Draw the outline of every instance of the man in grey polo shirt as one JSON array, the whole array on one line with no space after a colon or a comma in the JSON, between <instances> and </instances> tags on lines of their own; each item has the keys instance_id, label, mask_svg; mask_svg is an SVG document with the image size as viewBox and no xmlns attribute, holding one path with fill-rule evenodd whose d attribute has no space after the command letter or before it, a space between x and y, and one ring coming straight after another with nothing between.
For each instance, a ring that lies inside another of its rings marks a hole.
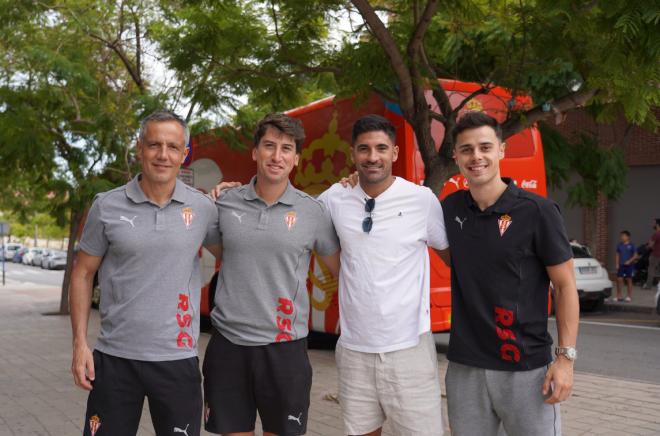
<instances>
[{"instance_id":1,"label":"man in grey polo shirt","mask_svg":"<svg viewBox=\"0 0 660 436\"><path fill-rule=\"evenodd\" d=\"M205 414L206 430L227 435L237 433L248 434L254 431L257 410L261 419L264 434L297 435L305 433L311 386L311 370L306 351L306 339L308 332L309 303L306 282L311 254L314 250L336 276L338 268L338 242L332 224L321 203L290 185L289 174L298 161L305 134L300 121L281 114L271 114L257 124L252 155L257 165L257 174L247 185L228 191L217 201L222 251L222 263L212 316L214 334L207 348L203 367L206 410Z\"/></svg>"},{"instance_id":2,"label":"man in grey polo shirt","mask_svg":"<svg viewBox=\"0 0 660 436\"><path fill-rule=\"evenodd\" d=\"M200 279L198 251L203 243L218 255L217 211L212 201L200 192L176 180L177 173L186 156L189 133L185 122L173 113L163 111L151 114L142 122L136 154L142 165L142 173L125 185L97 196L88 214L72 279L70 299L73 334L73 353L72 372L77 385L90 391L84 428L84 435L127 435L136 433L146 395L157 435L178 432L191 436L200 434L202 403L197 351L199 328ZM98 269L102 295L100 305L101 329L93 354L86 343L93 278Z\"/></svg>"}]
</instances>

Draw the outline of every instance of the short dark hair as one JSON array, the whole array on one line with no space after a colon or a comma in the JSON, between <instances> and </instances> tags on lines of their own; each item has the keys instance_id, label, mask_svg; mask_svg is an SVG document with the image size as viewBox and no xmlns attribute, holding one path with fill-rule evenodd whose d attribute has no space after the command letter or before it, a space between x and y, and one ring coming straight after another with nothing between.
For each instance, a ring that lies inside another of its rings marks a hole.
<instances>
[{"instance_id":1,"label":"short dark hair","mask_svg":"<svg viewBox=\"0 0 660 436\"><path fill-rule=\"evenodd\" d=\"M188 145L190 138L190 133L189 128L185 120L171 110L160 109L150 114L141 120L139 134L139 141L143 142L147 127L150 122L161 122L174 121L181 125L184 130L184 137L185 145Z\"/></svg>"},{"instance_id":2,"label":"short dark hair","mask_svg":"<svg viewBox=\"0 0 660 436\"><path fill-rule=\"evenodd\" d=\"M655 221L656 221L656 225L660 227L660 218L656 218Z\"/></svg>"},{"instance_id":3,"label":"short dark hair","mask_svg":"<svg viewBox=\"0 0 660 436\"><path fill-rule=\"evenodd\" d=\"M352 130L352 145L354 145L358 136L364 133L376 131L383 131L391 140L394 145L396 141L396 132L394 127L388 119L376 114L369 114L358 119L354 124Z\"/></svg>"},{"instance_id":4,"label":"short dark hair","mask_svg":"<svg viewBox=\"0 0 660 436\"><path fill-rule=\"evenodd\" d=\"M466 130L478 128L484 126L490 127L494 130L497 137L502 142L502 130L497 120L483 112L476 111L472 111L464 114L453 128L451 132L452 138L452 142L456 145L457 136L461 133Z\"/></svg>"},{"instance_id":5,"label":"short dark hair","mask_svg":"<svg viewBox=\"0 0 660 436\"><path fill-rule=\"evenodd\" d=\"M631 236L631 234L628 230L624 230L619 233L625 235L629 237Z\"/></svg>"},{"instance_id":6,"label":"short dark hair","mask_svg":"<svg viewBox=\"0 0 660 436\"><path fill-rule=\"evenodd\" d=\"M304 128L300 120L281 113L272 113L267 115L257 124L254 135L254 147L257 147L260 141L266 133L269 128L274 128L287 135L291 136L294 140L296 147L296 153L300 154L305 138Z\"/></svg>"}]
</instances>

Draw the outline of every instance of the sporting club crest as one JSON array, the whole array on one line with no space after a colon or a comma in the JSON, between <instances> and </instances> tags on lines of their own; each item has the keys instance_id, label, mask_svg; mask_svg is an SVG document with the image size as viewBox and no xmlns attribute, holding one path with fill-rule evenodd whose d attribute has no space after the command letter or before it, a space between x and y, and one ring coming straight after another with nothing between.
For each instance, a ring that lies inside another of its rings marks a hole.
<instances>
[{"instance_id":1,"label":"sporting club crest","mask_svg":"<svg viewBox=\"0 0 660 436\"><path fill-rule=\"evenodd\" d=\"M285 219L286 224L289 231L291 231L295 224L297 220L297 215L295 211L291 211L286 214Z\"/></svg>"},{"instance_id":2,"label":"sporting club crest","mask_svg":"<svg viewBox=\"0 0 660 436\"><path fill-rule=\"evenodd\" d=\"M512 220L510 216L506 214L503 214L498 220L498 224L499 230L501 237L505 233L511 224Z\"/></svg>"},{"instance_id":3,"label":"sporting club crest","mask_svg":"<svg viewBox=\"0 0 660 436\"><path fill-rule=\"evenodd\" d=\"M100 419L97 415L93 415L89 420L89 424L91 436L95 436L96 432L97 432L101 425L101 423Z\"/></svg>"},{"instance_id":4,"label":"sporting club crest","mask_svg":"<svg viewBox=\"0 0 660 436\"><path fill-rule=\"evenodd\" d=\"M192 208L188 207L186 207L182 209L182 218L186 227L186 229L190 229L191 226L193 221L194 215Z\"/></svg>"}]
</instances>

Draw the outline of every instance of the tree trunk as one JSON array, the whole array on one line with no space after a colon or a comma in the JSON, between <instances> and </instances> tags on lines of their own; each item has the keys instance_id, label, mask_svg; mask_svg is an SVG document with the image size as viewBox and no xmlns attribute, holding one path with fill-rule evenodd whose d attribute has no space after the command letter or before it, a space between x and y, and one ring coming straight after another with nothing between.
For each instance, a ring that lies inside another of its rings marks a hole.
<instances>
[{"instance_id":1,"label":"tree trunk","mask_svg":"<svg viewBox=\"0 0 660 436\"><path fill-rule=\"evenodd\" d=\"M420 103L415 106L415 112L408 122L412 125L425 169L424 185L430 188L436 195L440 194L446 181L459 171L453 160L450 152L445 151L452 146L450 137L445 137L441 146L437 147L431 131L431 120L428 106L424 98L423 89L419 93L418 100ZM446 131L452 128L454 122L445 124ZM439 148L442 152L437 152Z\"/></svg>"},{"instance_id":2,"label":"tree trunk","mask_svg":"<svg viewBox=\"0 0 660 436\"><path fill-rule=\"evenodd\" d=\"M71 214L69 236L67 252L67 260L65 272L62 285L59 314L65 315L69 314L69 290L71 279L71 275L73 267L74 255L74 249L83 216L83 212L77 211L72 211Z\"/></svg>"}]
</instances>

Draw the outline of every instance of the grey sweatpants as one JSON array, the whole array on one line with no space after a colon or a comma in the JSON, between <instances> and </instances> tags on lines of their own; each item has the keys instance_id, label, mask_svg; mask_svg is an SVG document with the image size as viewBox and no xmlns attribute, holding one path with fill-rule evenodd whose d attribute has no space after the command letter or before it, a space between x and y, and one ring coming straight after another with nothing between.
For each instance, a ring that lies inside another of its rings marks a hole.
<instances>
[{"instance_id":1,"label":"grey sweatpants","mask_svg":"<svg viewBox=\"0 0 660 436\"><path fill-rule=\"evenodd\" d=\"M467 366L449 361L445 382L446 386L449 423L452 436L497 436L501 425L509 436L561 436L561 428L560 409L558 404L552 405L545 404L542 388L547 366L528 371L496 371Z\"/></svg>"}]
</instances>

